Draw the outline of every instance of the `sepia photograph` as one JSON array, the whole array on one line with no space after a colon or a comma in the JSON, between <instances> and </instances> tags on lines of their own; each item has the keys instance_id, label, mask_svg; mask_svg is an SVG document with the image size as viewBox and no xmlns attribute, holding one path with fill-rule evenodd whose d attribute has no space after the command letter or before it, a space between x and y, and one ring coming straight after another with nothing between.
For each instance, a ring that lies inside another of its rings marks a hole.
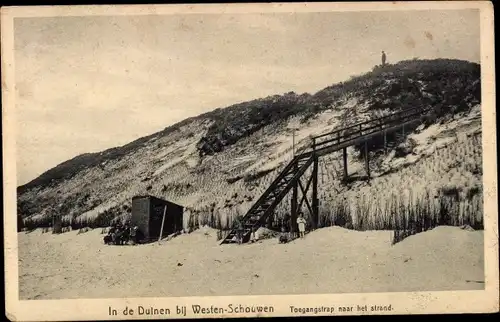
<instances>
[{"instance_id":1,"label":"sepia photograph","mask_svg":"<svg viewBox=\"0 0 500 322\"><path fill-rule=\"evenodd\" d=\"M340 3L36 7L2 7L2 59L4 199L7 316L13 320L180 318L426 313L498 311L498 231L493 46L493 10L487 1L430 3ZM417 308L419 301L429 302L435 295L442 307ZM471 305L454 303L462 298ZM404 298L415 302L405 307Z\"/></svg>"}]
</instances>

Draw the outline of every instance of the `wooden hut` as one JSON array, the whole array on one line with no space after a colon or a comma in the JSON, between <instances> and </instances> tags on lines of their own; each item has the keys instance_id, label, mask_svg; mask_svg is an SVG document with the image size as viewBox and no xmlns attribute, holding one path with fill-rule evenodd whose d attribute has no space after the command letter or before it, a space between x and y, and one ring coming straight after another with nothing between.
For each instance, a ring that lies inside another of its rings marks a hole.
<instances>
[{"instance_id":1,"label":"wooden hut","mask_svg":"<svg viewBox=\"0 0 500 322\"><path fill-rule=\"evenodd\" d=\"M162 238L179 231L183 230L183 207L174 203L148 195L136 196L132 198L132 207L131 226L137 226L144 237L145 241L153 241L159 239L163 224Z\"/></svg>"}]
</instances>

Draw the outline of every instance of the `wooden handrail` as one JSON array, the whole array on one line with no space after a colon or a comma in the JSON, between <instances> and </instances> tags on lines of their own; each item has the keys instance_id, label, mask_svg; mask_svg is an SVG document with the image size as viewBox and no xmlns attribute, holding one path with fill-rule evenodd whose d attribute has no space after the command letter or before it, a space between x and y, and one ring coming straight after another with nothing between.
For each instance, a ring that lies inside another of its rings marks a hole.
<instances>
[{"instance_id":1,"label":"wooden handrail","mask_svg":"<svg viewBox=\"0 0 500 322\"><path fill-rule=\"evenodd\" d=\"M381 131L390 127L396 123L403 123L424 114L430 109L419 109L413 108L405 110L383 117L362 122L321 135L312 137L312 149L315 150L327 144L334 142L338 144L369 134L371 134L375 131ZM325 140L318 142L318 138L324 138L328 136L332 136L332 138L328 138ZM351 129L356 129L353 133L344 133ZM363 127L363 125L369 125L369 127Z\"/></svg>"},{"instance_id":2,"label":"wooden handrail","mask_svg":"<svg viewBox=\"0 0 500 322\"><path fill-rule=\"evenodd\" d=\"M406 113L416 112L421 113L428 111L428 109L414 108L410 108L381 117L361 122L345 127L323 134L316 136L312 138L318 139L327 136L336 134L350 129L365 125L366 124L370 123L374 123L391 119Z\"/></svg>"}]
</instances>

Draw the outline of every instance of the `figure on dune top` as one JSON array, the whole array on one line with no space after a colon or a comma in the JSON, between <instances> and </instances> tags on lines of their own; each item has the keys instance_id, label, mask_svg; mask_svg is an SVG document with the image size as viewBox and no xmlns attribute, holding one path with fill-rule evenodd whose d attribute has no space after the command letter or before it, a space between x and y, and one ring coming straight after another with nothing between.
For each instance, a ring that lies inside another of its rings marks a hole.
<instances>
[{"instance_id":1,"label":"figure on dune top","mask_svg":"<svg viewBox=\"0 0 500 322\"><path fill-rule=\"evenodd\" d=\"M382 66L385 66L386 64L386 55L384 51L382 51Z\"/></svg>"}]
</instances>

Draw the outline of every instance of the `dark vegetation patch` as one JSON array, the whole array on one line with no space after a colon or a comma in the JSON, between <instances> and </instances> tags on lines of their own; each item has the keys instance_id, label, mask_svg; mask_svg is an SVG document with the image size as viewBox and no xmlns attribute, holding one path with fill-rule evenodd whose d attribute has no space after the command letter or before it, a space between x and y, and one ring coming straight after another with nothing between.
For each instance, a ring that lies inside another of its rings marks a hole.
<instances>
[{"instance_id":1,"label":"dark vegetation patch","mask_svg":"<svg viewBox=\"0 0 500 322\"><path fill-rule=\"evenodd\" d=\"M255 173L248 174L244 176L244 182L252 182L261 178L274 171L275 169L273 168L271 169L269 169L255 172Z\"/></svg>"},{"instance_id":2,"label":"dark vegetation patch","mask_svg":"<svg viewBox=\"0 0 500 322\"><path fill-rule=\"evenodd\" d=\"M197 145L200 156L209 155L222 151L225 147L233 144L242 138L249 136L267 125L286 121L290 117L305 112L310 108L311 98L311 94L305 94L299 95L293 92L290 92L283 95L277 95L271 96L233 105L223 109L218 109L205 115L213 121L213 123L208 130L207 134L201 138Z\"/></svg>"},{"instance_id":3,"label":"dark vegetation patch","mask_svg":"<svg viewBox=\"0 0 500 322\"><path fill-rule=\"evenodd\" d=\"M226 180L227 183L232 184L244 178L242 177L244 176L238 176L234 177L228 178Z\"/></svg>"}]
</instances>

